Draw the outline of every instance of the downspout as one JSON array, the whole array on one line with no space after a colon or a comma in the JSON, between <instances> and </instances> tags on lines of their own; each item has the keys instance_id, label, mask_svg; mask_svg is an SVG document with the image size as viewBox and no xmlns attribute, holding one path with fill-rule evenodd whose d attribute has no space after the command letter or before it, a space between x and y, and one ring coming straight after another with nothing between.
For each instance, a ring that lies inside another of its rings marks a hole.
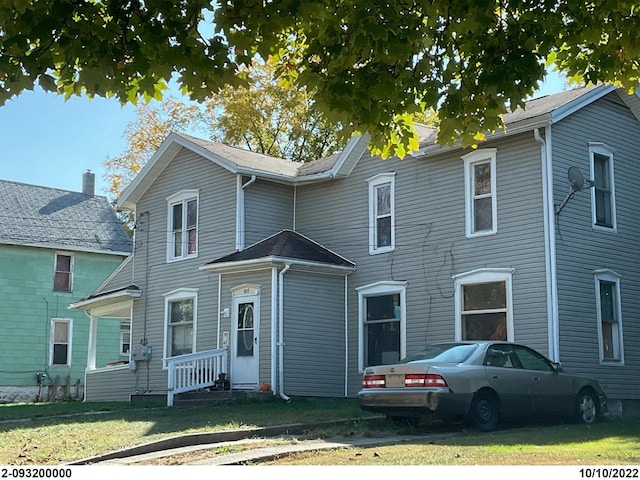
<instances>
[{"instance_id":1,"label":"downspout","mask_svg":"<svg viewBox=\"0 0 640 480\"><path fill-rule=\"evenodd\" d=\"M284 275L289 269L291 265L290 264L286 264L279 274L279 302L278 306L279 310L279 326L278 330L279 339L278 343L279 351L278 357L279 365L279 394L282 399L289 402L290 398L284 394L284 368L283 353L284 349L283 334L284 321L283 314L283 303L284 297L283 293L284 279Z\"/></svg>"},{"instance_id":2,"label":"downspout","mask_svg":"<svg viewBox=\"0 0 640 480\"><path fill-rule=\"evenodd\" d=\"M242 183L242 175L238 175L237 180L236 220L237 224L236 247L237 251L243 250L245 246L245 229L244 194L244 189L256 181L256 175L252 175L249 181L243 184Z\"/></svg>"},{"instance_id":3,"label":"downspout","mask_svg":"<svg viewBox=\"0 0 640 480\"><path fill-rule=\"evenodd\" d=\"M218 288L217 303L218 307L217 322L217 338L216 349L220 349L220 339L221 317L221 291L222 275L220 272L218 275Z\"/></svg>"},{"instance_id":4,"label":"downspout","mask_svg":"<svg viewBox=\"0 0 640 480\"><path fill-rule=\"evenodd\" d=\"M275 395L277 390L276 381L277 383L277 336L278 314L278 276L277 267L273 266L271 274L271 351L271 379L270 381L272 394Z\"/></svg>"},{"instance_id":5,"label":"downspout","mask_svg":"<svg viewBox=\"0 0 640 480\"><path fill-rule=\"evenodd\" d=\"M349 276L345 275L344 280L344 330L345 352L345 360L344 383L344 398L348 397L348 373L349 359L348 336L348 302L347 298L348 290L348 277Z\"/></svg>"},{"instance_id":6,"label":"downspout","mask_svg":"<svg viewBox=\"0 0 640 480\"><path fill-rule=\"evenodd\" d=\"M534 129L534 138L541 146L542 177L543 192L544 224L545 266L547 285L548 331L548 348L549 358L553 361L559 361L559 330L557 275L555 228L555 210L553 192L553 172L551 142L551 125L547 124L545 128L545 139L541 137L539 128Z\"/></svg>"}]
</instances>

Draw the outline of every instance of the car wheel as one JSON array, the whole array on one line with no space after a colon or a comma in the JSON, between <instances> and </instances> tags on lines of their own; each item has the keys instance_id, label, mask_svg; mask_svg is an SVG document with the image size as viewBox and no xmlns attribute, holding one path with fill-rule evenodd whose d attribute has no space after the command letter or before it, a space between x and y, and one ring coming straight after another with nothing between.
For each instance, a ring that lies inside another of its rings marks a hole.
<instances>
[{"instance_id":1,"label":"car wheel","mask_svg":"<svg viewBox=\"0 0 640 480\"><path fill-rule=\"evenodd\" d=\"M576 417L579 422L589 425L595 422L599 413L599 408L598 401L593 391L583 390L578 395L576 402Z\"/></svg>"},{"instance_id":2,"label":"car wheel","mask_svg":"<svg viewBox=\"0 0 640 480\"><path fill-rule=\"evenodd\" d=\"M494 395L485 392L481 392L476 395L471 405L470 414L472 425L477 429L484 432L488 432L496 429L499 421L499 407L497 399Z\"/></svg>"}]
</instances>

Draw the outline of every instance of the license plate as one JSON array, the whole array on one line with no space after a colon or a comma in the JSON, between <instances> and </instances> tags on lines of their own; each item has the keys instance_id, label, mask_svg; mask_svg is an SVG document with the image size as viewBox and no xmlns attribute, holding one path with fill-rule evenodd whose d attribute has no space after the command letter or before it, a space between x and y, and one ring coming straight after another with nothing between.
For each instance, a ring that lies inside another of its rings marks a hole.
<instances>
[{"instance_id":1,"label":"license plate","mask_svg":"<svg viewBox=\"0 0 640 480\"><path fill-rule=\"evenodd\" d=\"M385 379L386 381L386 387L391 388L400 388L405 386L404 378L404 374L387 374Z\"/></svg>"}]
</instances>

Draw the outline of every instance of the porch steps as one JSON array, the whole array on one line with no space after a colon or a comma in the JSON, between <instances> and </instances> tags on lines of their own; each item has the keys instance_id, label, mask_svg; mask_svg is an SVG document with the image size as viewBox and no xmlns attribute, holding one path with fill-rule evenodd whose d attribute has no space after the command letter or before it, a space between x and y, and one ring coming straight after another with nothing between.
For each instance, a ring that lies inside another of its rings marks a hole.
<instances>
[{"instance_id":1,"label":"porch steps","mask_svg":"<svg viewBox=\"0 0 640 480\"><path fill-rule=\"evenodd\" d=\"M183 405L213 405L221 403L234 402L240 402L248 400L255 401L272 401L275 397L272 392L265 392L249 390L225 390L223 391L202 391L188 392L177 394L174 398L174 405L178 406ZM167 394L135 394L130 397L130 402L145 402L162 403L166 405L167 399Z\"/></svg>"}]
</instances>

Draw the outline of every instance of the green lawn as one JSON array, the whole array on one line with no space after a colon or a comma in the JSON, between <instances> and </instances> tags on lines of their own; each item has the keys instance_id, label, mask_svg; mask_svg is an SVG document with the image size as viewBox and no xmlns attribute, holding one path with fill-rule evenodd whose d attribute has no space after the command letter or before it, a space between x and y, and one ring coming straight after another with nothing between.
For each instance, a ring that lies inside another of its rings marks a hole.
<instances>
[{"instance_id":1,"label":"green lawn","mask_svg":"<svg viewBox=\"0 0 640 480\"><path fill-rule=\"evenodd\" d=\"M637 419L607 420L589 427L575 424L511 425L490 434L482 434L459 425L422 425L416 428L405 427L362 413L355 400L294 400L288 403L276 399L266 402L251 401L207 406L184 406L169 408L161 405L118 403L62 403L56 404L0 405L0 465L39 465L64 463L151 441L187 433L256 428L273 425L321 422L344 419L352 420L339 427L312 429L304 438L326 438L338 436L364 436L373 437L396 434L416 434L416 440L399 445L367 448L350 448L296 455L271 462L273 464L332 465L541 465L640 464L640 423ZM436 436L424 441L419 435L453 431L459 432L455 437Z\"/></svg>"}]
</instances>

